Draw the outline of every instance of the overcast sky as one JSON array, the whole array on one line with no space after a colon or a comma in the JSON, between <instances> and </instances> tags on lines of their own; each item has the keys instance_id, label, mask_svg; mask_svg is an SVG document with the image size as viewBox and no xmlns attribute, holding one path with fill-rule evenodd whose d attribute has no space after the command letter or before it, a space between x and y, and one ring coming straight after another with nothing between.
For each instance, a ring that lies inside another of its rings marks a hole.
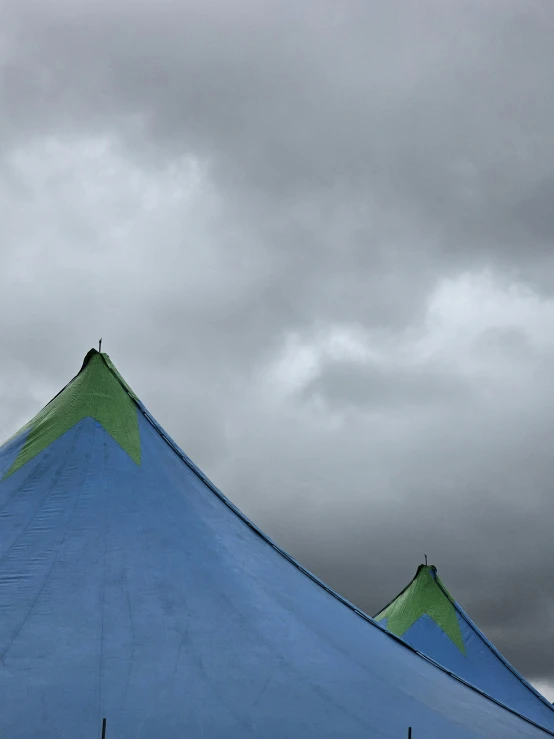
<instances>
[{"instance_id":1,"label":"overcast sky","mask_svg":"<svg viewBox=\"0 0 554 739\"><path fill-rule=\"evenodd\" d=\"M0 433L7 438L75 374L85 353L102 335L106 352L155 416L216 483L253 519L307 566L369 613L377 611L411 579L425 552L464 608L515 665L554 699L554 47L554 5L540 0L253 1L3 0L0 30Z\"/></svg>"}]
</instances>

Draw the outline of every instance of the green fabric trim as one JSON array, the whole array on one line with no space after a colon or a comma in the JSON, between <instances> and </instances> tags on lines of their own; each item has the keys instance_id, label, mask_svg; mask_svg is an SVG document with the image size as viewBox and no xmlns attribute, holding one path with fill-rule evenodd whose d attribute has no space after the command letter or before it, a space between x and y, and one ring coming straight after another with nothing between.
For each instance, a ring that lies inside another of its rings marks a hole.
<instances>
[{"instance_id":1,"label":"green fabric trim","mask_svg":"<svg viewBox=\"0 0 554 739\"><path fill-rule=\"evenodd\" d=\"M136 397L118 374L107 355L92 351L87 356L80 372L31 422L21 429L19 433L31 429L20 452L3 479L8 477L32 459L80 421L88 416L95 419L136 463L140 465L141 457L140 438L138 424L137 408L134 401Z\"/></svg>"},{"instance_id":2,"label":"green fabric trim","mask_svg":"<svg viewBox=\"0 0 554 739\"><path fill-rule=\"evenodd\" d=\"M387 619L386 628L392 633L400 637L423 615L428 615L461 651L465 656L465 647L453 599L437 576L435 567L422 565L410 585L388 606L375 617L378 622Z\"/></svg>"}]
</instances>

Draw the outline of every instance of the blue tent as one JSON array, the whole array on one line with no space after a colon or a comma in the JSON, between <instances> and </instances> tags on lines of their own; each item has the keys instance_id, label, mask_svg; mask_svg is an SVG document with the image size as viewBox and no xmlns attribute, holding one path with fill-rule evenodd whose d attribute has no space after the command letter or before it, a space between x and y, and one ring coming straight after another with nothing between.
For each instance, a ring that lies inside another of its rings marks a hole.
<instances>
[{"instance_id":1,"label":"blue tent","mask_svg":"<svg viewBox=\"0 0 554 739\"><path fill-rule=\"evenodd\" d=\"M435 566L420 565L413 580L390 604L374 617L392 633L401 637L416 649L456 675L526 717L554 731L554 708L544 697L529 684L482 633L448 591L439 577Z\"/></svg>"},{"instance_id":2,"label":"blue tent","mask_svg":"<svg viewBox=\"0 0 554 739\"><path fill-rule=\"evenodd\" d=\"M0 737L8 739L98 739L105 716L107 739L285 739L335 739L406 738L411 725L413 739L540 738L551 734L447 674L326 587L267 538L214 487L160 427L121 378L106 355L90 351L79 374L33 420L0 449Z\"/></svg>"}]
</instances>

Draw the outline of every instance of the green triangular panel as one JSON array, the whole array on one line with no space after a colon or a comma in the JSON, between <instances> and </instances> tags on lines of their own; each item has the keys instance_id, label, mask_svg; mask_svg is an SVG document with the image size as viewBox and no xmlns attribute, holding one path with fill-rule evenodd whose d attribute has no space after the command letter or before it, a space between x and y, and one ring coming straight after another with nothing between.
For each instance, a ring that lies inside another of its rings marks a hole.
<instances>
[{"instance_id":1,"label":"green triangular panel","mask_svg":"<svg viewBox=\"0 0 554 739\"><path fill-rule=\"evenodd\" d=\"M436 569L432 566L421 566L411 584L386 608L375 617L378 622L387 619L386 626L389 632L401 637L422 615L428 615L442 630L460 650L465 655L465 648L456 611L451 597L440 581L437 583Z\"/></svg>"},{"instance_id":2,"label":"green triangular panel","mask_svg":"<svg viewBox=\"0 0 554 739\"><path fill-rule=\"evenodd\" d=\"M76 377L29 423L20 432L30 429L25 443L5 477L10 476L84 418L90 417L96 420L130 456L136 463L140 465L141 453L137 411L134 394L121 379L107 355L93 351L88 354L82 369Z\"/></svg>"}]
</instances>

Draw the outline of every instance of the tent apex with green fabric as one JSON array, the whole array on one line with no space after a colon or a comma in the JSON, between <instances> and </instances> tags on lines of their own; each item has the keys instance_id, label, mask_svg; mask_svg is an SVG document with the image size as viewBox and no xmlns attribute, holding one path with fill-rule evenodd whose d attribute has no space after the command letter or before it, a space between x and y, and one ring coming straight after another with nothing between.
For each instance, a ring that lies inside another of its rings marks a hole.
<instances>
[{"instance_id":1,"label":"tent apex with green fabric","mask_svg":"<svg viewBox=\"0 0 554 739\"><path fill-rule=\"evenodd\" d=\"M418 567L413 580L384 608L375 615L374 619L392 633L404 640L419 652L427 656L459 677L483 691L498 701L515 709L534 720L549 728L554 729L554 710L551 703L545 698L517 671L480 630L450 593L439 577L435 565L422 565Z\"/></svg>"}]
</instances>

